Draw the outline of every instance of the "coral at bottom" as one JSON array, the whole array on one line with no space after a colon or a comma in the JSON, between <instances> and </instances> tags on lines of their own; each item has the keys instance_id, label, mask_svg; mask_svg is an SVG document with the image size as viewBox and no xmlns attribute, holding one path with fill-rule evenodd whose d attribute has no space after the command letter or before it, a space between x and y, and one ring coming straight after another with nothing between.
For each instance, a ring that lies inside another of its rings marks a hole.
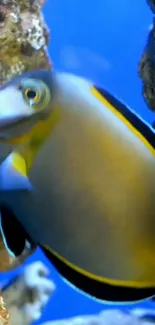
<instances>
[{"instance_id":1,"label":"coral at bottom","mask_svg":"<svg viewBox=\"0 0 155 325\"><path fill-rule=\"evenodd\" d=\"M136 310L130 313L124 312L118 309L111 309L109 310L107 309L95 315L88 315L78 316L73 318L55 321L46 322L46 323L40 325L151 325L155 324L155 322L147 320L144 319L144 314L143 309Z\"/></svg>"},{"instance_id":2,"label":"coral at bottom","mask_svg":"<svg viewBox=\"0 0 155 325\"><path fill-rule=\"evenodd\" d=\"M14 279L8 286L3 288L3 297L10 315L9 320L9 325L28 325L37 320L41 317L44 308L56 287L53 281L52 281L47 278L49 271L45 265L41 262L37 261L25 267L22 274ZM5 323L0 322L0 325L4 325Z\"/></svg>"}]
</instances>

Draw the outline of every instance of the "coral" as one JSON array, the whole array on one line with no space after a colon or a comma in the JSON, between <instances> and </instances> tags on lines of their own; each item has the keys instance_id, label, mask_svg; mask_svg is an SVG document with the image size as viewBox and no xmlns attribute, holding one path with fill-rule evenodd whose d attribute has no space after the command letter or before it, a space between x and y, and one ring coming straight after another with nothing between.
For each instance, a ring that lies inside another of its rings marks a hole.
<instances>
[{"instance_id":1,"label":"coral","mask_svg":"<svg viewBox=\"0 0 155 325\"><path fill-rule=\"evenodd\" d=\"M8 323L9 318L9 314L7 310L6 309L4 301L2 295L0 295L0 325L7 325Z\"/></svg>"},{"instance_id":2,"label":"coral","mask_svg":"<svg viewBox=\"0 0 155 325\"><path fill-rule=\"evenodd\" d=\"M155 14L155 0L146 0L151 9L154 14Z\"/></svg>"},{"instance_id":3,"label":"coral","mask_svg":"<svg viewBox=\"0 0 155 325\"><path fill-rule=\"evenodd\" d=\"M151 110L155 111L155 21L154 19L152 26L152 27L149 33L145 48L142 55L138 68L139 76L141 77L142 81L142 93L145 101L148 106ZM151 9L154 14L155 12L155 0L147 0L147 2Z\"/></svg>"},{"instance_id":4,"label":"coral","mask_svg":"<svg viewBox=\"0 0 155 325\"><path fill-rule=\"evenodd\" d=\"M11 283L3 292L3 296L10 314L9 325L29 325L34 321L38 320L41 316L43 309L48 302L50 298L55 290L55 285L52 281L47 278L49 271L43 263L39 261L31 264L25 267L22 274L18 277L14 279Z\"/></svg>"},{"instance_id":5,"label":"coral","mask_svg":"<svg viewBox=\"0 0 155 325\"><path fill-rule=\"evenodd\" d=\"M47 46L49 37L48 38L49 33L42 14L41 9L44 2L43 0L2 0L0 3L0 85L11 79L15 76L24 72L35 69L42 68L51 69L51 64L48 55L46 47Z\"/></svg>"},{"instance_id":6,"label":"coral","mask_svg":"<svg viewBox=\"0 0 155 325\"><path fill-rule=\"evenodd\" d=\"M141 319L135 315L131 313L126 313L120 310L114 309L107 310L109 309L107 309L95 315L89 315L77 316L73 318L55 321L50 321L43 324L41 325L152 325L154 324L150 321L146 321Z\"/></svg>"},{"instance_id":7,"label":"coral","mask_svg":"<svg viewBox=\"0 0 155 325\"><path fill-rule=\"evenodd\" d=\"M154 23L152 29L150 32L148 37L147 44L146 46L139 65L139 74L142 80L143 84L143 95L146 102L150 109L154 111L155 109L155 28Z\"/></svg>"}]
</instances>

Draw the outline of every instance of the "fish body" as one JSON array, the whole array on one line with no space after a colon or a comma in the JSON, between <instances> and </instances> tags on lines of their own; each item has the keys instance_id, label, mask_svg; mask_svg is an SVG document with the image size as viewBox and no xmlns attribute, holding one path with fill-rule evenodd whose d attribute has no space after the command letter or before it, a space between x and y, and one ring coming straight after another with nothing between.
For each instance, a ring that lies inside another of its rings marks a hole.
<instances>
[{"instance_id":1,"label":"fish body","mask_svg":"<svg viewBox=\"0 0 155 325\"><path fill-rule=\"evenodd\" d=\"M155 281L155 220L154 216L155 206L155 137L154 130L150 127L132 110L104 90L94 86L91 82L69 74L51 74L51 83L54 79L52 95L49 102L48 117L42 120L39 116L27 134L26 141L21 143L11 155L9 169L6 168L6 161L1 165L0 174L0 204L12 210L17 219L22 225L29 236L36 244L40 245L48 257L64 277L78 288L100 299L110 301L135 301L154 295ZM17 189L15 171L22 180L20 185ZM36 79L40 77L46 85L46 72L44 77L38 74ZM4 135L8 134L9 127L6 122ZM25 162L26 169L21 169L21 161ZM26 185L22 186L25 179Z\"/></svg>"}]
</instances>

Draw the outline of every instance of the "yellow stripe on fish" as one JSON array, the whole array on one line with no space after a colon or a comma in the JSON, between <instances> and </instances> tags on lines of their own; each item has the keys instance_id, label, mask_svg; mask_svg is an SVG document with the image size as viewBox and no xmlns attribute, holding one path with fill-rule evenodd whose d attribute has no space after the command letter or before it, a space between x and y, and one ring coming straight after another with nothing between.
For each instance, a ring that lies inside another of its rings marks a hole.
<instances>
[{"instance_id":1,"label":"yellow stripe on fish","mask_svg":"<svg viewBox=\"0 0 155 325\"><path fill-rule=\"evenodd\" d=\"M100 277L86 271L74 265L61 256L57 253L53 251L47 246L41 246L42 249L45 255L52 263L60 274L71 283L73 283L78 288L92 296L100 300L104 300L104 302L110 301L114 303L116 302L120 303L124 302L133 303L133 301L143 301L143 300L154 296L155 291L154 287L152 287L146 283L142 288L137 282L133 282L129 283L125 281L119 281L111 279Z\"/></svg>"},{"instance_id":2,"label":"yellow stripe on fish","mask_svg":"<svg viewBox=\"0 0 155 325\"><path fill-rule=\"evenodd\" d=\"M44 142L45 140L51 132L58 122L60 117L60 112L58 108L56 109L58 110L52 111L52 112L49 117L49 118L42 121L38 121L38 122L27 135L25 135L16 139L11 140L14 144L18 145L18 149L21 153L19 159L19 153L18 155L16 151L13 155L13 166L19 170L20 171L21 170L22 172L23 159L25 160L27 172L28 173L39 150L41 146ZM16 160L18 156L18 163Z\"/></svg>"},{"instance_id":3,"label":"yellow stripe on fish","mask_svg":"<svg viewBox=\"0 0 155 325\"><path fill-rule=\"evenodd\" d=\"M153 132L145 125L143 123L138 117L135 119L136 116L135 113L136 112L132 113L131 109L128 109L128 115L127 113L127 109L125 105L124 105L118 100L108 93L102 89L97 87L93 87L91 90L93 95L104 105L120 119L131 131L132 132L138 137L151 152L155 155L155 136ZM133 119L135 120L133 124ZM149 135L148 137L148 133L149 131ZM116 106L113 105L116 104Z\"/></svg>"}]
</instances>

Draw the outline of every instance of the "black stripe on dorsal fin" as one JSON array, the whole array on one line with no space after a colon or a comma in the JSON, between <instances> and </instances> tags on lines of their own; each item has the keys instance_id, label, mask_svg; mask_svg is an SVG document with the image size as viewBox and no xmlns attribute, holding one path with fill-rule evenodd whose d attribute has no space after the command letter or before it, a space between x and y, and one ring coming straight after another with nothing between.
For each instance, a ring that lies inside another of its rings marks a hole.
<instances>
[{"instance_id":1,"label":"black stripe on dorsal fin","mask_svg":"<svg viewBox=\"0 0 155 325\"><path fill-rule=\"evenodd\" d=\"M140 132L140 133L148 142L153 148L154 150L155 148L155 131L137 114L127 106L120 101L112 95L106 90L103 89L99 87L94 86L94 89L105 99L129 122L136 130Z\"/></svg>"}]
</instances>

